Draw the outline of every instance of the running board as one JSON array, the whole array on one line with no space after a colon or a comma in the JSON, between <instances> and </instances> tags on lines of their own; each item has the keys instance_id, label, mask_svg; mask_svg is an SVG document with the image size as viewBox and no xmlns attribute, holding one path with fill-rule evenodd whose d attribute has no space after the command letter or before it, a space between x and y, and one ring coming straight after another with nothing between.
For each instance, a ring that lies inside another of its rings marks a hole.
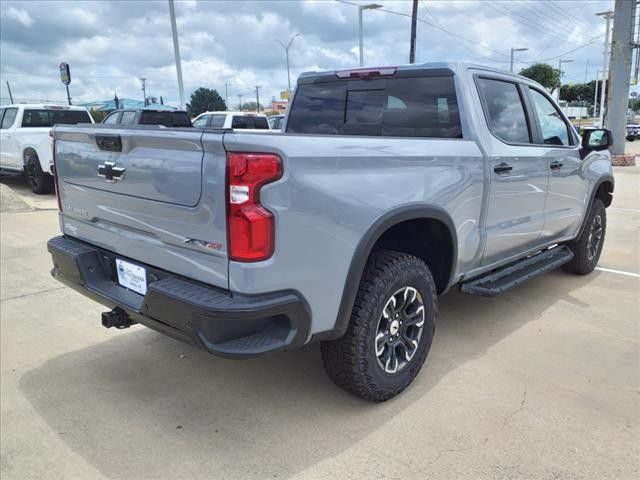
<instances>
[{"instance_id":1,"label":"running board","mask_svg":"<svg viewBox=\"0 0 640 480\"><path fill-rule=\"evenodd\" d=\"M461 292L475 295L486 296L494 296L541 274L555 269L572 260L574 256L573 252L566 246L559 246L542 252L533 256L527 257L500 269L494 270L482 276L462 283L460 287Z\"/></svg>"}]
</instances>

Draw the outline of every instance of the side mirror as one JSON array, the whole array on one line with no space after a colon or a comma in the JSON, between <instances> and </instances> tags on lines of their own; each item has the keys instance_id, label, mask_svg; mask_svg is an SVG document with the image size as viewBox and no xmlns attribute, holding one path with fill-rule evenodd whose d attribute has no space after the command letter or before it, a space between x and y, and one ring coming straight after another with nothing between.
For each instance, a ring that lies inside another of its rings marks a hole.
<instances>
[{"instance_id":1,"label":"side mirror","mask_svg":"<svg viewBox=\"0 0 640 480\"><path fill-rule=\"evenodd\" d=\"M610 130L606 129L587 129L583 132L580 155L583 160L591 151L600 151L608 149L612 144L612 136Z\"/></svg>"},{"instance_id":2,"label":"side mirror","mask_svg":"<svg viewBox=\"0 0 640 480\"><path fill-rule=\"evenodd\" d=\"M583 149L591 151L599 151L608 149L612 143L612 139L611 132L606 129L589 129L584 131L582 138L582 143L581 145Z\"/></svg>"}]
</instances>

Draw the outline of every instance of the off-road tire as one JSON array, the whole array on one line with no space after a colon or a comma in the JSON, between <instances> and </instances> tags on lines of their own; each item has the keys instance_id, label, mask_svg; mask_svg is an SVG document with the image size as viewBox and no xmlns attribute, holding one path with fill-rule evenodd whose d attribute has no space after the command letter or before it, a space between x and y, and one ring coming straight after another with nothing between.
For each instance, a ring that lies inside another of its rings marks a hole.
<instances>
[{"instance_id":1,"label":"off-road tire","mask_svg":"<svg viewBox=\"0 0 640 480\"><path fill-rule=\"evenodd\" d=\"M25 174L33 192L37 194L47 194L53 192L53 176L42 171L39 159L36 153L32 152L27 154L25 165Z\"/></svg>"},{"instance_id":2,"label":"off-road tire","mask_svg":"<svg viewBox=\"0 0 640 480\"><path fill-rule=\"evenodd\" d=\"M359 287L346 334L337 340L322 342L321 350L324 367L328 375L334 383L343 389L368 401L379 402L385 401L399 394L412 382L424 363L432 343L437 315L437 300L436 287L428 266L420 259L411 255L393 251L381 250L373 253L366 266ZM387 302L394 293L406 286L412 287L420 294L424 308L424 326L416 349L411 359L401 370L393 374L388 374L380 364L376 352L375 340L378 323Z\"/></svg>"},{"instance_id":3,"label":"off-road tire","mask_svg":"<svg viewBox=\"0 0 640 480\"><path fill-rule=\"evenodd\" d=\"M592 204L583 230L580 236L567 244L574 254L574 258L569 262L561 266L565 271L580 275L584 275L593 271L597 264L604 244L606 229L606 210L604 204L601 199L595 198ZM598 216L600 219L599 224L601 228L601 234L599 242L594 255L589 250L590 244L593 240L594 229L598 223Z\"/></svg>"}]
</instances>

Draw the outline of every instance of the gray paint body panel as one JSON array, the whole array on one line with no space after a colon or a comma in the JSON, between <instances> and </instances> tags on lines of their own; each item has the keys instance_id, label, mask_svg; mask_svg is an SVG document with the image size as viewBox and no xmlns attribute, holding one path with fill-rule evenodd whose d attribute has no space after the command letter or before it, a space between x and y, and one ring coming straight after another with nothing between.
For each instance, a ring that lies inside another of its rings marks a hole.
<instances>
[{"instance_id":1,"label":"gray paint body panel","mask_svg":"<svg viewBox=\"0 0 640 480\"><path fill-rule=\"evenodd\" d=\"M539 87L529 80L488 69L452 64L435 64L454 71L464 139L394 138L346 136L203 131L187 130L127 128L140 137L139 144L156 143L144 153L151 158L146 178L152 185L127 186L128 176L121 184L122 192L104 186L87 172L107 156L96 156L85 138L93 132L113 133L117 128L56 127L62 204L61 225L65 233L121 254L200 281L247 294L296 289L308 302L313 319L309 336L334 329L346 279L360 240L389 212L406 208L435 207L449 216L458 244L452 283L475 276L556 242L572 239L577 234L598 180L613 176L608 152L594 152L581 161L578 148L507 145L492 135L488 128L472 75L479 73ZM261 201L275 216L276 238L274 255L267 261L252 263L228 261L226 253L225 152L272 152L283 158L284 176L261 189ZM182 177L189 185L171 185L169 172L177 165L185 169ZM190 238L219 244L219 249L207 250L184 242ZM504 160L515 167L509 175L498 176L492 168ZM158 179L156 167L166 162L167 179ZM560 158L564 166L551 174L549 162ZM201 173L197 173L196 154L201 156ZM118 164L138 159L116 158Z\"/></svg>"}]
</instances>

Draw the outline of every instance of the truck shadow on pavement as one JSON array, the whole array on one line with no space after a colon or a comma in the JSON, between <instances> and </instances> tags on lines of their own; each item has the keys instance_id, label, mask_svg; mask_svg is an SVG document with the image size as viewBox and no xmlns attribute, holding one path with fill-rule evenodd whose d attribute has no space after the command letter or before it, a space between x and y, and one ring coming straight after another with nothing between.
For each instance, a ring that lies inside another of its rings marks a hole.
<instances>
[{"instance_id":1,"label":"truck shadow on pavement","mask_svg":"<svg viewBox=\"0 0 640 480\"><path fill-rule=\"evenodd\" d=\"M568 302L580 309L588 306L572 297L571 292L597 279L598 273L581 278L554 271L493 299L474 297L452 291L440 299L440 316L432 351L421 374L405 393L385 404L370 404L337 389L324 374L317 344L293 352L242 361L220 359L141 327L89 348L61 355L26 373L20 380L21 389L39 414L65 444L109 478L286 478L342 453L418 402L425 416L437 413L429 401L429 392L451 372L466 363L483 357L488 349L524 325L535 321L556 302ZM388 446L379 445L380 455L389 455ZM491 389L491 379L486 379L487 389ZM519 384L512 387L519 392L523 386ZM468 402L474 402L470 391Z\"/></svg>"}]
</instances>

